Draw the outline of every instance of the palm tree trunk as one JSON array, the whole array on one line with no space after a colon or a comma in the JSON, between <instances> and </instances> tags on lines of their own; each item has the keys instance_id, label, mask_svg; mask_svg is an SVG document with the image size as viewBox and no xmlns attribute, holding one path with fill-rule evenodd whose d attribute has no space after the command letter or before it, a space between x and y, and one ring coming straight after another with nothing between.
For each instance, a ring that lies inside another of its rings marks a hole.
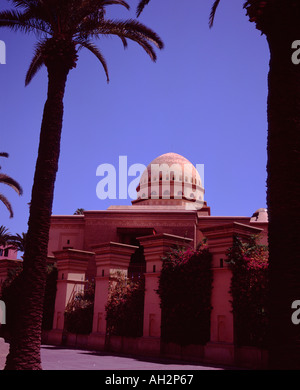
<instances>
[{"instance_id":1,"label":"palm tree trunk","mask_svg":"<svg viewBox=\"0 0 300 390\"><path fill-rule=\"evenodd\" d=\"M300 248L299 243L300 221L300 82L300 67L293 64L291 58L292 53L291 46L293 41L299 38L297 34L299 21L290 18L284 28L274 21L274 28L268 31L267 38L270 49L270 68L268 80L269 87L268 106L268 161L267 198L269 217L269 247L270 269L270 307L269 356L270 368L277 369L300 369L300 325L294 325L291 320L292 309L291 305L294 300L300 299Z\"/></svg>"},{"instance_id":2,"label":"palm tree trunk","mask_svg":"<svg viewBox=\"0 0 300 390\"><path fill-rule=\"evenodd\" d=\"M46 274L46 262L50 223L52 208L54 189L60 151L60 144L63 115L63 99L67 77L69 70L59 62L48 67L48 94L44 109L40 137L40 141L33 186L27 237L24 258L23 270L18 288L19 294L17 305L14 309L17 313L17 319L13 325L10 347L5 369L32 369L41 369L40 349L41 339L41 330Z\"/></svg>"}]
</instances>

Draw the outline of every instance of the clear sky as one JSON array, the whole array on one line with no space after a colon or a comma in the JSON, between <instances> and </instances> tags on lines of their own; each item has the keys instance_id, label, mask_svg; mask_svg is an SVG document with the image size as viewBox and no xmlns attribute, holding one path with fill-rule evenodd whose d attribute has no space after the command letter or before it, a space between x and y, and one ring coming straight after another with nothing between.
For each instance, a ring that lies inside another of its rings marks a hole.
<instances>
[{"instance_id":1,"label":"clear sky","mask_svg":"<svg viewBox=\"0 0 300 390\"><path fill-rule=\"evenodd\" d=\"M128 165L138 163L146 165L162 153L173 152L181 154L195 164L205 164L205 198L213 215L251 216L255 210L266 205L267 80L269 56L267 41L249 21L242 7L244 0L221 1L212 30L208 28L208 19L212 0L153 0L145 9L139 20L157 32L164 41L165 47L159 54L155 64L138 45L131 42L125 52L119 38L104 38L96 42L108 61L111 82L107 84L104 72L97 59L82 49L77 68L71 71L66 89L64 118L59 169L56 182L53 214L73 214L76 209L103 210L114 204L130 204L132 200L100 200L95 193L100 178L95 175L99 164L109 163L118 168L119 156L127 156ZM33 54L36 38L32 35L25 35L0 28L0 39L6 43L6 65L0 65L0 125L1 145L0 150L10 153L9 159L1 159L2 172L10 175L22 185L24 193L21 198L11 189L1 184L0 192L7 196L12 204L15 216L11 220L5 206L0 204L0 225L6 225L12 233L26 232L33 177L36 160L42 114L47 91L47 77L45 68L39 72L28 87L24 86L25 75ZM134 18L138 0L128 0L132 10L110 5L108 17L125 19ZM10 8L9 2L1 0L0 10Z\"/></svg>"}]
</instances>

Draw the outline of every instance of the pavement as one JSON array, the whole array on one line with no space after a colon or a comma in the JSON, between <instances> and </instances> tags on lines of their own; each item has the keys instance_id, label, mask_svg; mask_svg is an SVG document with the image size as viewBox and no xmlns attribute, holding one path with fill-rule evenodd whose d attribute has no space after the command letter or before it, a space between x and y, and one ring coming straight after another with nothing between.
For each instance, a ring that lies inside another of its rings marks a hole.
<instances>
[{"instance_id":1,"label":"pavement","mask_svg":"<svg viewBox=\"0 0 300 390\"><path fill-rule=\"evenodd\" d=\"M131 370L222 370L225 368L188 363L165 359L155 359L140 357L132 357L116 355L104 352L81 350L55 346L43 345L41 348L42 369L47 370ZM10 346L0 338L0 370L3 370L7 354Z\"/></svg>"}]
</instances>

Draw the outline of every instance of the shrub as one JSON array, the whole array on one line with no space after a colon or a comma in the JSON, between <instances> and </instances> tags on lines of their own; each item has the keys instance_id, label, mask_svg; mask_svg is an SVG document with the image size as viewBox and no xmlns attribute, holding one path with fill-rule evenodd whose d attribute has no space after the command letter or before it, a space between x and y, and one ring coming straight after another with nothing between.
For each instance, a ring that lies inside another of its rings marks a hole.
<instances>
[{"instance_id":1,"label":"shrub","mask_svg":"<svg viewBox=\"0 0 300 390\"><path fill-rule=\"evenodd\" d=\"M68 304L65 310L65 330L68 332L78 334L87 334L91 333L93 321L94 301L95 288L94 283L87 283L85 287L83 292L77 292Z\"/></svg>"},{"instance_id":2,"label":"shrub","mask_svg":"<svg viewBox=\"0 0 300 390\"><path fill-rule=\"evenodd\" d=\"M234 237L233 245L228 251L227 256L227 260L232 271L232 277L230 290L232 297L232 305L234 320L235 343L236 345L264 347L266 343L266 339L268 323L268 310L267 306L268 288L268 251L266 246L258 244L258 237L252 237L249 242L242 242L238 237Z\"/></svg>"},{"instance_id":3,"label":"shrub","mask_svg":"<svg viewBox=\"0 0 300 390\"><path fill-rule=\"evenodd\" d=\"M200 249L195 250L180 248L171 250L167 257L163 259L163 266L159 281L158 295L160 296L162 313L161 336L163 341L177 343L181 345L196 344L204 344L209 341L210 335L211 290L212 286L211 255L205 246L201 246Z\"/></svg>"},{"instance_id":4,"label":"shrub","mask_svg":"<svg viewBox=\"0 0 300 390\"><path fill-rule=\"evenodd\" d=\"M144 298L145 290L144 276L136 281L131 281L126 278L124 274L118 272L116 276L111 279L110 283L108 303L107 302L106 309L107 331L108 335L115 335L129 337L141 337L143 333Z\"/></svg>"}]
</instances>

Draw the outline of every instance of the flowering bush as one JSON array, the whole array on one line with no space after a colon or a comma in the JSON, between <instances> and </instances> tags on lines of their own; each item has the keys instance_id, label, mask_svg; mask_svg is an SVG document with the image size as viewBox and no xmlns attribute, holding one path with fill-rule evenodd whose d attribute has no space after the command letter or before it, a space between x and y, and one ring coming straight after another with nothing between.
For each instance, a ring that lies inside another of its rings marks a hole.
<instances>
[{"instance_id":1,"label":"flowering bush","mask_svg":"<svg viewBox=\"0 0 300 390\"><path fill-rule=\"evenodd\" d=\"M235 341L236 345L253 346L261 347L265 346L268 322L267 298L268 294L268 252L267 247L258 244L258 237L253 237L247 242L242 242L238 237L234 237L233 245L228 251L227 256L227 260L232 271L232 277L230 290L232 297L232 306L234 319Z\"/></svg>"},{"instance_id":2,"label":"flowering bush","mask_svg":"<svg viewBox=\"0 0 300 390\"><path fill-rule=\"evenodd\" d=\"M159 287L157 292L160 297L162 313L161 334L162 340L166 342L173 342L181 345L196 344L204 344L209 340L210 334L211 290L212 286L211 255L206 247L203 244L199 249L195 250L191 249L179 248L171 250L167 257L163 259L163 266L159 281Z\"/></svg>"},{"instance_id":3,"label":"flowering bush","mask_svg":"<svg viewBox=\"0 0 300 390\"><path fill-rule=\"evenodd\" d=\"M106 309L107 331L108 335L114 335L132 337L141 337L143 334L143 324L144 302L145 287L144 278L142 277L136 281L132 281L126 278L125 274L118 273L115 277L111 279L110 283L108 303L107 302Z\"/></svg>"}]
</instances>

